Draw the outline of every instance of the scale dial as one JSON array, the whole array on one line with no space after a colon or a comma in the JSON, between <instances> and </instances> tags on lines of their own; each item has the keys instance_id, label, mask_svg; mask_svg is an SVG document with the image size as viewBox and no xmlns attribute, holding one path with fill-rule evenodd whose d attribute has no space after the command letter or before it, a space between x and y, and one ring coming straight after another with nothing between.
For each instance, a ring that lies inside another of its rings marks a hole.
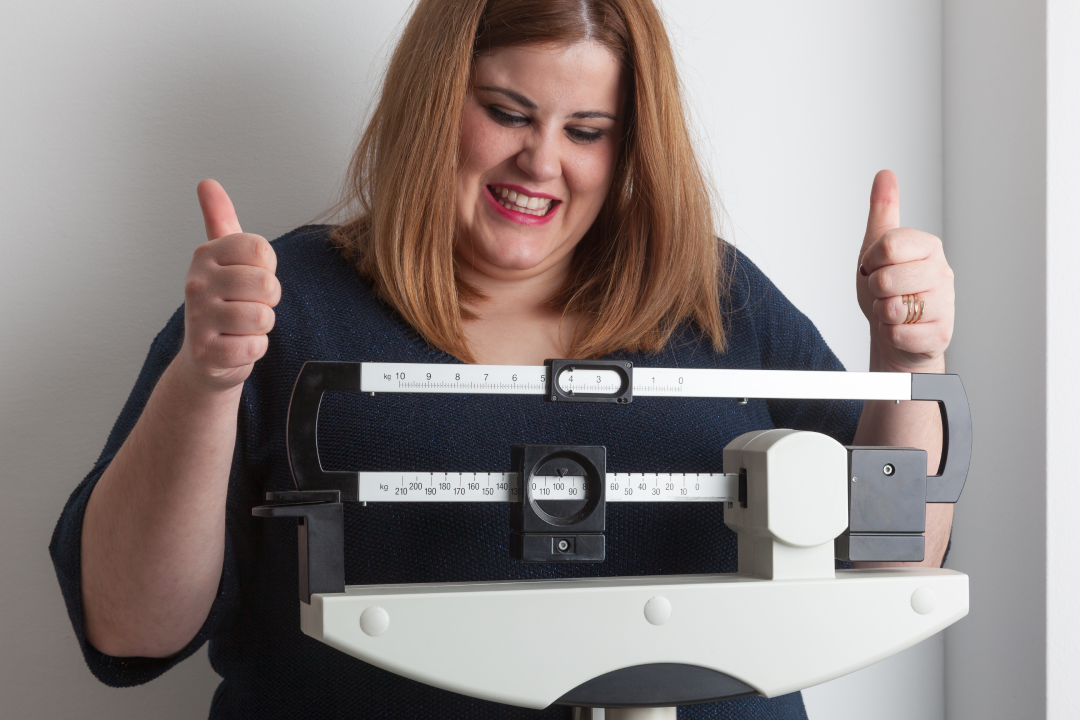
<instances>
[{"instance_id":1,"label":"scale dial","mask_svg":"<svg viewBox=\"0 0 1080 720\"><path fill-rule=\"evenodd\" d=\"M539 465L534 473L524 479L528 486L523 488L526 501L532 503L552 525L565 525L572 524L588 505L590 499L602 491L597 481L603 482L604 478L590 478L587 470L573 458L562 455L556 455L548 458Z\"/></svg>"},{"instance_id":2,"label":"scale dial","mask_svg":"<svg viewBox=\"0 0 1080 720\"><path fill-rule=\"evenodd\" d=\"M585 475L545 475L532 477L529 488L532 498L537 501L584 501L588 498L590 486Z\"/></svg>"}]
</instances>

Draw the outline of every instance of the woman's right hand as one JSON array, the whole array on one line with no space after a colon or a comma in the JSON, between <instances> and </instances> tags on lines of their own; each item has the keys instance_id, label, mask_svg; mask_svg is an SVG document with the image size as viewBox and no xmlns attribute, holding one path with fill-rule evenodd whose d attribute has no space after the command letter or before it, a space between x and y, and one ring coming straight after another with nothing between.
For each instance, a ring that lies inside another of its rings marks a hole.
<instances>
[{"instance_id":1,"label":"woman's right hand","mask_svg":"<svg viewBox=\"0 0 1080 720\"><path fill-rule=\"evenodd\" d=\"M225 509L235 446L240 391L254 364L266 351L281 288L275 276L276 255L263 237L242 233L231 202L219 183L205 179L197 188L209 241L196 248L185 286L185 336L181 350L158 381L136 424L92 491L83 520L80 570L87 639L101 652L115 656L171 657L184 648L202 627L218 593L225 555Z\"/></svg>"},{"instance_id":2,"label":"woman's right hand","mask_svg":"<svg viewBox=\"0 0 1080 720\"><path fill-rule=\"evenodd\" d=\"M276 255L269 242L261 236L242 232L232 202L220 184L214 180L204 180L196 187L208 239L195 250L185 283L185 336L179 359L190 377L212 391L229 390L242 384L268 347L267 333L273 328L275 320L274 308L281 298L281 286L275 275Z\"/></svg>"}]
</instances>

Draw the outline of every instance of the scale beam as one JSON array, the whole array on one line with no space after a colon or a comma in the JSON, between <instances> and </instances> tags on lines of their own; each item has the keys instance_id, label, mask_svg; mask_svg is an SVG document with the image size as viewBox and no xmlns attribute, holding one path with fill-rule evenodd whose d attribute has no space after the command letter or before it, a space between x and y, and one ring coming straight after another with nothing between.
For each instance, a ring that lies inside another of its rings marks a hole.
<instances>
[{"instance_id":1,"label":"scale beam","mask_svg":"<svg viewBox=\"0 0 1080 720\"><path fill-rule=\"evenodd\" d=\"M535 395L551 401L612 402L628 406L635 397L669 397L848 400L937 401L942 416L943 444L939 474L927 479L927 502L956 502L965 484L971 451L971 417L964 388L956 375L892 373L859 373L816 371L635 368L629 362L551 360L544 366L338 362L307 361L295 384L289 410L287 440L290 464L298 490L339 490L344 501L359 501L358 473L325 471L319 461L316 428L323 392L503 394Z\"/></svg>"}]
</instances>

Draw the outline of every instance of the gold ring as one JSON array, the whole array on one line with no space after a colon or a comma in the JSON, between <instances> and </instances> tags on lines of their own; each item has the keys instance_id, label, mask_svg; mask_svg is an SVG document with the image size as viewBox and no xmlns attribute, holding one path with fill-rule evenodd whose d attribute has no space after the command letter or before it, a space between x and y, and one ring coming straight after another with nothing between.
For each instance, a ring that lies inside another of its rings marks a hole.
<instances>
[{"instance_id":1,"label":"gold ring","mask_svg":"<svg viewBox=\"0 0 1080 720\"><path fill-rule=\"evenodd\" d=\"M902 322L905 324L914 324L920 322L925 306L925 301L918 299L917 294L912 294L902 296L902 301L907 308L906 319Z\"/></svg>"}]
</instances>

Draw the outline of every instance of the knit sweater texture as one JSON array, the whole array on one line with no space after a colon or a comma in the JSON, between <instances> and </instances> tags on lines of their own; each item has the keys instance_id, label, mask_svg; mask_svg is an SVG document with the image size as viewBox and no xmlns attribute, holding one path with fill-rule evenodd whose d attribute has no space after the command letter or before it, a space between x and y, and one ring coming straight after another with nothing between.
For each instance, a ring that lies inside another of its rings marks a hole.
<instances>
[{"instance_id":1,"label":"knit sweater texture","mask_svg":"<svg viewBox=\"0 0 1080 720\"><path fill-rule=\"evenodd\" d=\"M309 225L274 241L282 294L267 352L245 383L240 404L235 454L228 487L224 566L217 596L203 627L182 653L168 659L109 657L86 641L80 579L80 535L86 505L94 486L134 426L158 379L182 346L184 322L182 306L155 339L140 374L97 463L72 494L55 528L50 550L72 623L91 673L112 687L134 686L152 680L209 642L209 660L222 679L208 714L215 720L242 718L407 718L420 719L571 718L570 708L555 706L536 711L474 699L417 683L362 662L302 634L297 592L297 534L294 522L252 517L267 492L295 489L286 456L285 422L292 385L305 360L435 363L461 362L430 345L373 294L370 286L328 241L328 227ZM723 446L743 432L776 427L821 431L848 445L853 439L862 403L847 401L783 401L637 397L631 405L544 402L539 396L327 393L320 415L318 445L327 470L410 471L507 471L514 443L604 445L609 472L721 472ZM724 523L721 503L616 503L607 506L607 560L598 564L525 564L509 559L509 507L502 503L345 503L345 582L368 584L735 572L736 536ZM649 367L844 370L817 330L743 254L728 252L731 289L725 307L729 349L718 354L692 325L681 326L659 354L616 353L642 373ZM756 697L680 708L680 719L793 720L806 717L800 693L770 699Z\"/></svg>"}]
</instances>

